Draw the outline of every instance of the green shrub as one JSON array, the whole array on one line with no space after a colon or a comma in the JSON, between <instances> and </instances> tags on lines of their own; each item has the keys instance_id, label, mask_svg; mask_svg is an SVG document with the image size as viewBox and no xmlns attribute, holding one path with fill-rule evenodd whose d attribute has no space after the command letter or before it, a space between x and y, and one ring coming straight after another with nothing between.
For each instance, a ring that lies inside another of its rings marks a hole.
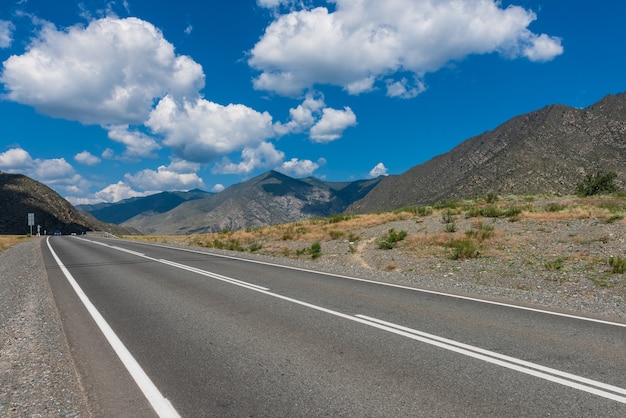
<instances>
[{"instance_id":1,"label":"green shrub","mask_svg":"<svg viewBox=\"0 0 626 418\"><path fill-rule=\"evenodd\" d=\"M417 214L423 217L432 215L433 211L433 208L429 206L418 206L416 209Z\"/></svg>"},{"instance_id":2,"label":"green shrub","mask_svg":"<svg viewBox=\"0 0 626 418\"><path fill-rule=\"evenodd\" d=\"M548 212L558 212L563 211L566 207L566 205L557 203L551 203L547 205L546 205L544 209Z\"/></svg>"},{"instance_id":3,"label":"green shrub","mask_svg":"<svg viewBox=\"0 0 626 418\"><path fill-rule=\"evenodd\" d=\"M456 232L457 228L457 224L454 222L450 222L452 223L446 223L444 229L445 232L452 233Z\"/></svg>"},{"instance_id":4,"label":"green shrub","mask_svg":"<svg viewBox=\"0 0 626 418\"><path fill-rule=\"evenodd\" d=\"M491 192L492 193L488 193L485 198L485 201L490 204L494 203L499 200L499 196L495 193Z\"/></svg>"},{"instance_id":5,"label":"green shrub","mask_svg":"<svg viewBox=\"0 0 626 418\"><path fill-rule=\"evenodd\" d=\"M443 223L448 224L453 222L454 220L453 213L449 210L448 210L441 214L442 221Z\"/></svg>"},{"instance_id":6,"label":"green shrub","mask_svg":"<svg viewBox=\"0 0 626 418\"><path fill-rule=\"evenodd\" d=\"M479 254L478 250L473 241L469 238L465 239L455 240L450 241L449 247L453 249L450 258L454 260L461 260L473 258L477 257Z\"/></svg>"},{"instance_id":7,"label":"green shrub","mask_svg":"<svg viewBox=\"0 0 626 418\"><path fill-rule=\"evenodd\" d=\"M320 257L321 255L321 246L320 242L317 242L317 241L313 243L309 249L309 253L311 254L311 258L314 259L316 259Z\"/></svg>"},{"instance_id":8,"label":"green shrub","mask_svg":"<svg viewBox=\"0 0 626 418\"><path fill-rule=\"evenodd\" d=\"M343 221L349 220L353 217L351 215L339 214L331 214L333 215L329 216L327 220L329 224L342 222Z\"/></svg>"},{"instance_id":9,"label":"green shrub","mask_svg":"<svg viewBox=\"0 0 626 418\"><path fill-rule=\"evenodd\" d=\"M555 259L555 260L548 262L544 265L547 269L552 270L558 270L562 269L564 265L564 261L560 258Z\"/></svg>"},{"instance_id":10,"label":"green shrub","mask_svg":"<svg viewBox=\"0 0 626 418\"><path fill-rule=\"evenodd\" d=\"M577 185L577 194L582 197L583 197L606 193L613 193L617 191L617 187L615 183L617 176L616 172L611 172L605 173L601 171L597 171L596 173L589 173L583 181Z\"/></svg>"},{"instance_id":11,"label":"green shrub","mask_svg":"<svg viewBox=\"0 0 626 418\"><path fill-rule=\"evenodd\" d=\"M379 249L391 249L395 247L396 243L405 239L407 235L407 232L403 230L397 233L392 227L385 236L377 240L377 242Z\"/></svg>"},{"instance_id":12,"label":"green shrub","mask_svg":"<svg viewBox=\"0 0 626 418\"><path fill-rule=\"evenodd\" d=\"M612 273L617 274L623 274L626 270L626 259L622 258L618 255L617 257L611 256L609 259L609 265L610 265L612 269Z\"/></svg>"}]
</instances>

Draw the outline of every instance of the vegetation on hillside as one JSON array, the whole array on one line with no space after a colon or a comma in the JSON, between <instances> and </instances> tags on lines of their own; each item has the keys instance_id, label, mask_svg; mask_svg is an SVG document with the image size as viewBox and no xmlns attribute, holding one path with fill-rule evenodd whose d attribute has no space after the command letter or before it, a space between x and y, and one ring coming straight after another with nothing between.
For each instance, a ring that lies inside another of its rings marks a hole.
<instances>
[{"instance_id":1,"label":"vegetation on hillside","mask_svg":"<svg viewBox=\"0 0 626 418\"><path fill-rule=\"evenodd\" d=\"M626 194L613 193L608 195L553 197L542 196L500 197L492 195L470 200L447 201L433 206L406 207L396 211L357 215L336 215L326 218L315 218L305 221L237 231L224 230L218 233L177 236L145 236L131 238L156 242L224 249L283 257L322 260L342 255L364 258L366 264L376 253L393 260L373 267L384 270L395 270L394 254L409 255L415 259L437 259L452 262L480 258L497 260L502 258L502 254L519 249L524 238L506 231L502 223L545 225L546 231L556 228L568 228L569 224L578 220L591 224L623 226L626 213ZM609 286L609 275L623 275L626 268L626 251L605 256L577 253L553 256L549 254L541 255L542 259L527 262L542 266L547 271L566 274L568 266L582 260L587 263L589 271L594 271L592 281L599 286ZM565 238L575 244L611 242L620 236L587 237L571 233ZM413 225L412 232L397 228L396 225ZM569 242L564 241L557 244L567 247ZM559 282L568 279L564 276L558 277Z\"/></svg>"}]
</instances>

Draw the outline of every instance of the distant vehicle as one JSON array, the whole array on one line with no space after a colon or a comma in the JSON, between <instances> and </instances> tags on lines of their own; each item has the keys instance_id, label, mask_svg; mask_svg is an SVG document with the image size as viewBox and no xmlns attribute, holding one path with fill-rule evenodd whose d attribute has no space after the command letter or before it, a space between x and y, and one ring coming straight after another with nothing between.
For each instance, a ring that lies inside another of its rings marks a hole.
<instances>
[{"instance_id":1,"label":"distant vehicle","mask_svg":"<svg viewBox=\"0 0 626 418\"><path fill-rule=\"evenodd\" d=\"M55 230L54 233L55 236L59 235L58 236L62 235L61 234L61 231L60 230Z\"/></svg>"}]
</instances>

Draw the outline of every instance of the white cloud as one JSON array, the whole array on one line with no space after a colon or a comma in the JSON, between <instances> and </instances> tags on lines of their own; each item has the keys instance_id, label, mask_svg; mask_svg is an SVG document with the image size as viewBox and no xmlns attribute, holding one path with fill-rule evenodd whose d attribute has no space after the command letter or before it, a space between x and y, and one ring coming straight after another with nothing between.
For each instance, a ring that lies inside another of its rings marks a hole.
<instances>
[{"instance_id":1,"label":"white cloud","mask_svg":"<svg viewBox=\"0 0 626 418\"><path fill-rule=\"evenodd\" d=\"M148 195L145 193L139 192L133 189L126 183L122 181L118 181L116 184L112 184L95 193L95 199L91 200L91 202L115 202L133 197L142 197ZM74 197L71 201L77 201Z\"/></svg>"},{"instance_id":2,"label":"white cloud","mask_svg":"<svg viewBox=\"0 0 626 418\"><path fill-rule=\"evenodd\" d=\"M266 112L261 113L244 105L232 104L225 106L202 99L194 101L185 101L181 106L169 96L165 96L159 103L150 116L146 124L153 132L164 136L163 144L171 148L176 156L190 161L205 163L237 150L256 147L266 139L273 136L271 115Z\"/></svg>"},{"instance_id":3,"label":"white cloud","mask_svg":"<svg viewBox=\"0 0 626 418\"><path fill-rule=\"evenodd\" d=\"M73 167L64 158L44 159L33 159L29 153L23 149L19 148L8 149L5 153L0 153L0 170L10 173L16 173L23 174L56 189L65 191L73 187L80 187L84 190L89 187L89 182L76 173Z\"/></svg>"},{"instance_id":4,"label":"white cloud","mask_svg":"<svg viewBox=\"0 0 626 418\"><path fill-rule=\"evenodd\" d=\"M537 36L533 34L529 34L529 45L524 48L523 53L526 57L532 61L544 62L549 61L554 57L563 53L563 48L560 41L554 41L557 39L544 34Z\"/></svg>"},{"instance_id":5,"label":"white cloud","mask_svg":"<svg viewBox=\"0 0 626 418\"><path fill-rule=\"evenodd\" d=\"M152 108L153 102L167 94L178 99L197 97L199 91L204 85L204 75L201 66L188 57L175 54L174 48L152 24L136 18L119 19L110 17L91 21L87 27L73 26L61 32L49 23L45 23L38 35L31 43L24 54L12 56L4 62L4 70L0 78L8 92L7 99L32 106L44 114L90 124L138 124L144 122Z\"/></svg>"},{"instance_id":6,"label":"white cloud","mask_svg":"<svg viewBox=\"0 0 626 418\"><path fill-rule=\"evenodd\" d=\"M247 174L256 169L263 168L274 168L280 166L284 158L284 152L276 150L273 144L268 142L262 142L257 146L244 148L241 154L241 161L238 163L232 163L229 158L225 158L218 164L216 164L212 171L221 174Z\"/></svg>"},{"instance_id":7,"label":"white cloud","mask_svg":"<svg viewBox=\"0 0 626 418\"><path fill-rule=\"evenodd\" d=\"M303 103L289 111L291 119L286 123L276 122L274 125L274 131L276 135L281 136L289 134L300 133L308 130L310 138L315 142L329 142L339 138L347 127L356 125L356 116L348 106L342 110L325 107L324 99L321 94L308 93Z\"/></svg>"},{"instance_id":8,"label":"white cloud","mask_svg":"<svg viewBox=\"0 0 626 418\"><path fill-rule=\"evenodd\" d=\"M126 174L125 179L127 183L136 188L143 190L147 193L159 192L165 190L188 190L196 188L206 188L203 181L196 173L199 167L198 165L187 164L180 162L174 162L168 166L160 165L156 171L147 169L140 171L134 175Z\"/></svg>"},{"instance_id":9,"label":"white cloud","mask_svg":"<svg viewBox=\"0 0 626 418\"><path fill-rule=\"evenodd\" d=\"M401 78L403 79L397 81L392 79L386 80L387 86L387 96L408 99L415 97L420 94L426 90L426 88L422 81L418 79L414 80L414 84L410 84L406 78Z\"/></svg>"},{"instance_id":10,"label":"white cloud","mask_svg":"<svg viewBox=\"0 0 626 418\"><path fill-rule=\"evenodd\" d=\"M0 20L0 48L5 49L3 48L8 48L11 46L13 39L13 32L15 28L14 24L10 21Z\"/></svg>"},{"instance_id":11,"label":"white cloud","mask_svg":"<svg viewBox=\"0 0 626 418\"><path fill-rule=\"evenodd\" d=\"M217 183L219 184L215 184L211 190L213 192L218 193L224 190L225 188L225 186L221 184Z\"/></svg>"},{"instance_id":12,"label":"white cloud","mask_svg":"<svg viewBox=\"0 0 626 418\"><path fill-rule=\"evenodd\" d=\"M190 35L191 34L193 30L193 26L192 25L188 25L185 29L184 32L186 35Z\"/></svg>"},{"instance_id":13,"label":"white cloud","mask_svg":"<svg viewBox=\"0 0 626 418\"><path fill-rule=\"evenodd\" d=\"M126 149L123 156L127 158L144 157L155 157L154 151L160 149L161 147L156 141L156 140L141 132L130 130L129 125L112 125L105 128L108 129L108 138L125 145Z\"/></svg>"},{"instance_id":14,"label":"white cloud","mask_svg":"<svg viewBox=\"0 0 626 418\"><path fill-rule=\"evenodd\" d=\"M374 178L381 176L381 175L386 176L388 175L388 170L381 161L369 172L369 177Z\"/></svg>"},{"instance_id":15,"label":"white cloud","mask_svg":"<svg viewBox=\"0 0 626 418\"><path fill-rule=\"evenodd\" d=\"M340 110L329 108L323 109L323 113L321 119L310 129L310 137L314 142L323 143L330 142L339 138L340 138L344 130L349 127L357 125L356 116L354 113L349 107L345 107L344 110Z\"/></svg>"},{"instance_id":16,"label":"white cloud","mask_svg":"<svg viewBox=\"0 0 626 418\"><path fill-rule=\"evenodd\" d=\"M291 176L298 177L307 177L312 175L325 161L322 159L317 163L310 160L300 160L296 158L292 158L292 159L283 163L281 167L277 169L279 171Z\"/></svg>"},{"instance_id":17,"label":"white cloud","mask_svg":"<svg viewBox=\"0 0 626 418\"><path fill-rule=\"evenodd\" d=\"M325 106L324 99L320 96L316 97L312 93L307 94L303 103L289 110L291 120L285 124L278 122L274 124L274 130L278 136L295 133L300 133L313 126L321 113L322 110Z\"/></svg>"},{"instance_id":18,"label":"white cloud","mask_svg":"<svg viewBox=\"0 0 626 418\"><path fill-rule=\"evenodd\" d=\"M89 166L93 166L99 164L101 161L101 159L87 151L82 151L74 156L74 160L79 163L85 165Z\"/></svg>"},{"instance_id":19,"label":"white cloud","mask_svg":"<svg viewBox=\"0 0 626 418\"><path fill-rule=\"evenodd\" d=\"M535 13L518 6L501 7L501 2L496 0L448 0L444 1L420 0L333 0L335 9L331 11L325 7L289 11L276 17L250 52L249 65L261 73L253 82L257 89L273 91L283 95L294 96L317 84L328 84L341 86L352 95L374 90L376 82L390 79L388 92L399 97L409 97L423 91L422 79L426 73L437 71L449 62L461 60L469 55L498 52L512 58L525 57L533 61L547 61L561 54L563 49L559 38L531 33L527 28L537 17ZM285 2L277 0L259 0L259 4L269 7L276 7ZM417 82L402 81L400 73L411 73ZM408 94L398 91L401 86Z\"/></svg>"},{"instance_id":20,"label":"white cloud","mask_svg":"<svg viewBox=\"0 0 626 418\"><path fill-rule=\"evenodd\" d=\"M32 168L34 162L32 158L28 152L20 148L12 148L3 153L0 153L0 170L7 172L14 173L19 172L19 170L24 170Z\"/></svg>"}]
</instances>

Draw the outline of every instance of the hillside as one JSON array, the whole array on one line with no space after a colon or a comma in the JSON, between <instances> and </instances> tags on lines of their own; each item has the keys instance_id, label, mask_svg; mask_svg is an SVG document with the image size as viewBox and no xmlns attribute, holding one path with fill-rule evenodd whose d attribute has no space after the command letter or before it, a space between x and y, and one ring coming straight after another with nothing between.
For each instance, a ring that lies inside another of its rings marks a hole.
<instances>
[{"instance_id":1,"label":"hillside","mask_svg":"<svg viewBox=\"0 0 626 418\"><path fill-rule=\"evenodd\" d=\"M417 166L398 176L389 176L379 183L367 196L351 205L346 211L352 213L365 213L384 210L392 210L408 205L430 204L446 200L480 196L492 193L503 195L552 194L571 194L587 173L594 173L599 170L617 172L617 186L624 188L626 176L626 92L618 95L609 95L599 102L585 109L578 109L561 105L554 105L511 119L493 130L467 140L449 152Z\"/></svg>"},{"instance_id":2,"label":"hillside","mask_svg":"<svg viewBox=\"0 0 626 418\"><path fill-rule=\"evenodd\" d=\"M41 183L20 174L14 174L0 173L0 234L7 234L20 235L30 233L27 216L28 213L34 213L35 226L33 228L33 233L37 232L36 226L41 224L41 233L53 234L57 230L64 234L75 233L81 233L92 230L102 230L117 234L132 234L138 232L134 230L104 223L79 211L54 191Z\"/></svg>"},{"instance_id":3,"label":"hillside","mask_svg":"<svg viewBox=\"0 0 626 418\"><path fill-rule=\"evenodd\" d=\"M352 202L365 196L381 179L376 179L342 183L331 183L312 178L304 179L295 179L274 171L270 171L243 183L234 185L219 193L203 199L185 202L165 213L154 215L140 215L124 223L123 225L136 228L144 233L151 234L182 234L243 229L297 221L315 217L321 217L343 212Z\"/></svg>"}]
</instances>

